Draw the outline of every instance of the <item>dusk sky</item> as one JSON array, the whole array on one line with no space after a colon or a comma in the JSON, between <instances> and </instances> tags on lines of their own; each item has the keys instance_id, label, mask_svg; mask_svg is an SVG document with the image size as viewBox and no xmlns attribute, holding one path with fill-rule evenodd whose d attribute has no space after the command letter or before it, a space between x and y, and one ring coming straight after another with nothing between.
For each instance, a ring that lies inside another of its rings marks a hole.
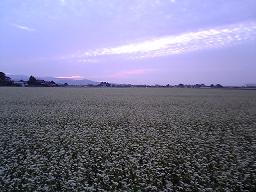
<instances>
[{"instance_id":1,"label":"dusk sky","mask_svg":"<svg viewBox=\"0 0 256 192\"><path fill-rule=\"evenodd\" d=\"M152 84L176 84L181 83L190 84L198 83L213 84L220 83L226 85L242 85L250 83L256 83L256 0L0 0L0 70L8 74L16 74L59 77L82 78L98 81L106 81L115 83Z\"/></svg>"}]
</instances>

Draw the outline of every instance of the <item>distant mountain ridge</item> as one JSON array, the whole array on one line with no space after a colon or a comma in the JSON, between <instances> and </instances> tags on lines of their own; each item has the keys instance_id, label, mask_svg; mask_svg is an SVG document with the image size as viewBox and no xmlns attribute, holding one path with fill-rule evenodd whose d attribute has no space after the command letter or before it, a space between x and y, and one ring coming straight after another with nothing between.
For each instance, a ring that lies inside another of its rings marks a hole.
<instances>
[{"instance_id":1,"label":"distant mountain ridge","mask_svg":"<svg viewBox=\"0 0 256 192\"><path fill-rule=\"evenodd\" d=\"M76 79L64 78L48 77L36 77L37 79L42 80L49 81L53 81L58 84L63 84L68 83L70 85L96 85L100 83L98 82L86 79ZM12 80L17 81L23 80L24 81L28 81L29 77L30 76L22 75L8 75Z\"/></svg>"}]
</instances>

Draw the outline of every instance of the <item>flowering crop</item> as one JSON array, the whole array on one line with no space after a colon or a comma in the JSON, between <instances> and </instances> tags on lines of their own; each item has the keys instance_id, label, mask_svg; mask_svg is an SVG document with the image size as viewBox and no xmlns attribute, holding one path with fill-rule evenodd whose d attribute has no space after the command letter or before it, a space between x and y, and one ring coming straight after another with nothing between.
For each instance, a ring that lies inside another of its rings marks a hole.
<instances>
[{"instance_id":1,"label":"flowering crop","mask_svg":"<svg viewBox=\"0 0 256 192\"><path fill-rule=\"evenodd\" d=\"M194 89L132 88L128 89L80 88L0 88L0 191L251 191L256 190L256 92L241 90L210 90Z\"/></svg>"}]
</instances>

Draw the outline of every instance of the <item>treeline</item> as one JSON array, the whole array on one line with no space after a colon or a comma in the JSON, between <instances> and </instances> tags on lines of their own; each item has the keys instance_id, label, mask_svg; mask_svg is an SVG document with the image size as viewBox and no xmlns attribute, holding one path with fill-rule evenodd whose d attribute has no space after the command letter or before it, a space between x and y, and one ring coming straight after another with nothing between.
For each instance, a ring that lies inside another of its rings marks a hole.
<instances>
[{"instance_id":1,"label":"treeline","mask_svg":"<svg viewBox=\"0 0 256 192\"><path fill-rule=\"evenodd\" d=\"M34 87L55 87L60 86L53 81L48 81L36 79L34 76L30 76L28 80L29 81L22 81L24 80L16 81L12 80L10 77L6 76L7 75L3 72L0 72L0 86L8 86L25 87L29 87L27 86Z\"/></svg>"},{"instance_id":2,"label":"treeline","mask_svg":"<svg viewBox=\"0 0 256 192\"><path fill-rule=\"evenodd\" d=\"M33 76L29 77L28 81L24 81L22 80L18 81L14 81L4 73L0 71L0 86L11 86L30 87L57 87L61 86L63 87L67 86L78 87L110 87L123 88L136 87L141 88L146 87L144 88L150 87L155 88L159 87L172 88L222 88L224 87L220 84L215 84L217 85L212 84L210 85L200 84L188 85L184 84L172 85L169 84L165 85L142 85L122 84L116 84L105 82L101 82L95 85L68 85L67 83L63 84L58 84L53 81L48 81L37 79Z\"/></svg>"},{"instance_id":3,"label":"treeline","mask_svg":"<svg viewBox=\"0 0 256 192\"><path fill-rule=\"evenodd\" d=\"M27 82L28 86L32 86L45 87L55 87L60 86L53 81L51 81L39 80L34 77L35 76L30 76L28 81Z\"/></svg>"},{"instance_id":4,"label":"treeline","mask_svg":"<svg viewBox=\"0 0 256 192\"><path fill-rule=\"evenodd\" d=\"M131 87L131 88L135 87L142 88L222 88L224 87L220 84L213 84L209 85L201 84L193 84L195 85L186 84L170 85L171 84L163 85L150 85L144 84L140 85L124 84L115 84L106 82L102 82L96 85L88 85L85 87L110 87L123 88L127 88Z\"/></svg>"}]
</instances>

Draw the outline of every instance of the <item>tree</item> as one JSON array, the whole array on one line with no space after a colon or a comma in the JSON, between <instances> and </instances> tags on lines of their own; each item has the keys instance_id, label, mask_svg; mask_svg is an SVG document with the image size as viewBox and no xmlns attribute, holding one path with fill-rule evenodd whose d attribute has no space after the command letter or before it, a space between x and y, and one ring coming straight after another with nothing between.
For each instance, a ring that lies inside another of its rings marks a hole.
<instances>
[{"instance_id":1,"label":"tree","mask_svg":"<svg viewBox=\"0 0 256 192\"><path fill-rule=\"evenodd\" d=\"M176 87L183 88L185 87L184 84L180 84Z\"/></svg>"},{"instance_id":2,"label":"tree","mask_svg":"<svg viewBox=\"0 0 256 192\"><path fill-rule=\"evenodd\" d=\"M6 76L5 73L1 72L0 73L0 81L5 81Z\"/></svg>"},{"instance_id":3,"label":"tree","mask_svg":"<svg viewBox=\"0 0 256 192\"><path fill-rule=\"evenodd\" d=\"M102 82L96 86L101 87L110 87L112 85L110 83L106 82Z\"/></svg>"},{"instance_id":4,"label":"tree","mask_svg":"<svg viewBox=\"0 0 256 192\"><path fill-rule=\"evenodd\" d=\"M37 80L34 76L30 76L28 81L28 85L37 85Z\"/></svg>"},{"instance_id":5,"label":"tree","mask_svg":"<svg viewBox=\"0 0 256 192\"><path fill-rule=\"evenodd\" d=\"M218 88L222 88L224 87L220 84L218 84L214 87Z\"/></svg>"},{"instance_id":6,"label":"tree","mask_svg":"<svg viewBox=\"0 0 256 192\"><path fill-rule=\"evenodd\" d=\"M0 86L10 86L14 83L11 81L11 78L6 76L6 74L2 72L0 72Z\"/></svg>"}]
</instances>

